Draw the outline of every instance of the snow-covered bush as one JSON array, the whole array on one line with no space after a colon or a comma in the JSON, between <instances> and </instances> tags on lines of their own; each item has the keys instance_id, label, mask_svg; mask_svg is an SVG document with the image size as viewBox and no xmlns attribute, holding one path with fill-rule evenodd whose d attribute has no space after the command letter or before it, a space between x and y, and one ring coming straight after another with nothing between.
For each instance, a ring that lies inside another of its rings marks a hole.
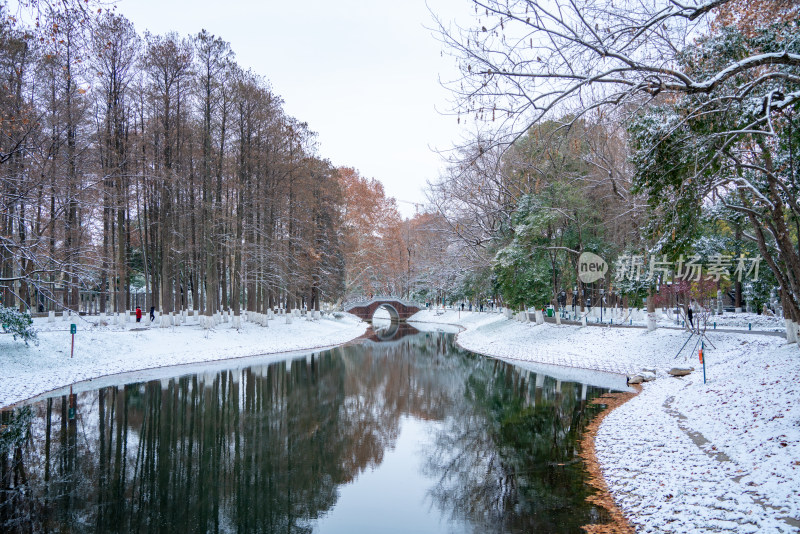
<instances>
[{"instance_id":1,"label":"snow-covered bush","mask_svg":"<svg viewBox=\"0 0 800 534\"><path fill-rule=\"evenodd\" d=\"M32 325L33 321L29 313L23 313L13 308L7 308L0 305L0 323L4 332L12 334L15 341L19 336L27 345L30 340L36 342L37 337L36 332Z\"/></svg>"}]
</instances>

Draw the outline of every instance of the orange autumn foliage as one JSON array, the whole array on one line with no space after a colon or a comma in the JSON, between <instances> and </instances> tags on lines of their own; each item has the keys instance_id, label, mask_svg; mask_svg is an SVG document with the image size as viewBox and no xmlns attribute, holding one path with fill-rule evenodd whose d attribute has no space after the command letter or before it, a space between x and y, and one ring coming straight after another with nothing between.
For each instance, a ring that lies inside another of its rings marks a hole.
<instances>
[{"instance_id":1,"label":"orange autumn foliage","mask_svg":"<svg viewBox=\"0 0 800 534\"><path fill-rule=\"evenodd\" d=\"M716 16L712 24L713 29L733 26L742 31L745 35L752 36L756 30L777 22L800 18L800 4L795 0L732 0L715 9Z\"/></svg>"},{"instance_id":2,"label":"orange autumn foliage","mask_svg":"<svg viewBox=\"0 0 800 534\"><path fill-rule=\"evenodd\" d=\"M390 294L401 295L404 291L404 278L407 262L407 253L403 238L403 221L394 198L387 197L382 184L375 179L362 177L354 168L345 167L337 169L337 176L344 194L343 213L342 241L346 267L346 292L348 296L368 296L372 294Z\"/></svg>"}]
</instances>

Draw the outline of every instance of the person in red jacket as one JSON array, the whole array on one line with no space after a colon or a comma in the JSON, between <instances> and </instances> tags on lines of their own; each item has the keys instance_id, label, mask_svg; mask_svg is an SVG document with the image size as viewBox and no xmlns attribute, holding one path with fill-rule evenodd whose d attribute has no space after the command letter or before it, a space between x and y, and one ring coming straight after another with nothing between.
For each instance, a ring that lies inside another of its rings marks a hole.
<instances>
[{"instance_id":1,"label":"person in red jacket","mask_svg":"<svg viewBox=\"0 0 800 534\"><path fill-rule=\"evenodd\" d=\"M136 309L135 314L136 312L136 321L138 324L141 320L142 316L142 312L141 308L137 306Z\"/></svg>"}]
</instances>

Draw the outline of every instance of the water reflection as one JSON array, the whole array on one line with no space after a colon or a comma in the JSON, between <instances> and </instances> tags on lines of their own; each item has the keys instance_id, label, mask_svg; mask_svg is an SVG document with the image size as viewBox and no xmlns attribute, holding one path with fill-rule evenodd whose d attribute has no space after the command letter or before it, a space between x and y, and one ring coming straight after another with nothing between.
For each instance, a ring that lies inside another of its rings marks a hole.
<instances>
[{"instance_id":1,"label":"water reflection","mask_svg":"<svg viewBox=\"0 0 800 534\"><path fill-rule=\"evenodd\" d=\"M408 323L393 322L386 320L385 322L381 321L374 321L371 329L368 333L367 339L377 342L386 342L399 340L405 337L419 333L419 331Z\"/></svg>"},{"instance_id":2,"label":"water reflection","mask_svg":"<svg viewBox=\"0 0 800 534\"><path fill-rule=\"evenodd\" d=\"M469 376L464 393L466 401L449 414L427 457L426 471L438 479L430 494L438 508L454 517L468 518L482 532L559 532L578 531L580 526L600 519L601 511L582 507L576 511L577 502L590 494L583 481L584 470L579 458L578 443L587 418L587 409L596 414L595 406L588 407L581 394L583 387L575 383L563 383L538 375L531 376L511 366L496 362L492 365L477 366Z\"/></svg>"},{"instance_id":3,"label":"water reflection","mask_svg":"<svg viewBox=\"0 0 800 534\"><path fill-rule=\"evenodd\" d=\"M288 362L127 385L54 398L2 413L0 440L0 529L4 532L78 531L297 532L370 532L390 526L398 531L461 532L580 532L580 526L603 518L583 499L589 493L576 449L580 432L595 409L586 402L605 390L559 381L457 349L450 334L423 333L402 337L400 327L389 342L348 346ZM406 525L370 509L364 492L400 509L401 499L391 502L391 493L424 496L407 500Z\"/></svg>"}]
</instances>

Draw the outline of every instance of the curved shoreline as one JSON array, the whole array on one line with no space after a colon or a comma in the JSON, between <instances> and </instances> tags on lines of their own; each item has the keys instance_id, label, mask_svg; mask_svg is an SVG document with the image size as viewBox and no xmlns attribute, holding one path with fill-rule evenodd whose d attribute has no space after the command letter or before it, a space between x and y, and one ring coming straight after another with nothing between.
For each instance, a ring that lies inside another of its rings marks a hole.
<instances>
[{"instance_id":1,"label":"curved shoreline","mask_svg":"<svg viewBox=\"0 0 800 534\"><path fill-rule=\"evenodd\" d=\"M280 358L269 361L270 364L280 361L298 358L311 352L320 352L333 349L351 344L363 338L364 334L334 345L325 345L282 351L233 356L228 358L220 358L211 360L187 362L150 367L145 367L96 376L68 384L55 387L49 390L37 393L30 397L6 406L1 406L0 410L7 410L19 407L67 388L78 387L82 385L130 375L142 374L146 375L161 371L166 372L192 366L198 368L216 367L219 363L221 367L230 368L230 363L240 361L267 358L275 356ZM92 389L103 386L92 385ZM175 376L170 373L170 377Z\"/></svg>"},{"instance_id":2,"label":"curved shoreline","mask_svg":"<svg viewBox=\"0 0 800 534\"><path fill-rule=\"evenodd\" d=\"M643 387L635 402L620 404L597 421L591 448L597 462L595 474L602 479L632 528L652 531L697 532L741 531L800 532L800 461L800 438L795 425L800 389L800 363L795 346L777 336L753 335L743 332L708 332L704 369L697 368L697 352L688 346L685 332L665 328L649 331L643 329L591 328L523 323L490 313L460 313L450 310L436 313L424 311L414 318L431 322L454 323L467 328L458 335L458 346L473 352L508 361L548 374L549 366L576 369L565 376L581 376L580 369L592 369L580 383L597 379L592 372L632 374L654 370L657 378ZM681 378L670 377L669 370L676 366L695 366L696 372ZM623 379L622 385L608 389L630 391ZM611 524L604 532L624 530Z\"/></svg>"},{"instance_id":3,"label":"curved shoreline","mask_svg":"<svg viewBox=\"0 0 800 534\"><path fill-rule=\"evenodd\" d=\"M587 498L587 501L604 509L609 513L610 519L609 523L584 525L582 529L591 534L634 534L635 530L618 505L611 492L608 483L603 475L602 468L597 456L597 452L595 443L600 426L607 415L639 394L642 390L641 386L636 384L634 393L627 392L607 393L591 401L594 404L599 404L607 406L592 419L583 434L580 443L581 450L580 455L586 467L589 477L587 484L594 488L597 493ZM520 362L539 363L547 365L559 365L549 363L498 356L476 351L462 345L457 337L468 329L464 326L456 324L444 323L428 323L432 324L445 324L457 327L461 329L455 340L457 345L461 348L491 358L512 362ZM583 369L591 372L595 369L561 365L561 367Z\"/></svg>"},{"instance_id":4,"label":"curved shoreline","mask_svg":"<svg viewBox=\"0 0 800 534\"><path fill-rule=\"evenodd\" d=\"M594 443L583 448L594 453L598 471L614 501L635 528L700 532L710 523L750 531L800 532L799 514L800 462L796 461L800 440L791 425L800 394L800 367L796 345L788 345L771 336L751 336L728 333L711 334L715 346L705 358L710 365L707 386L704 373L676 379L665 373L673 365L695 360L693 354L680 354L686 337L663 328L653 332L620 329L538 326L508 321L496 314L438 314L422 311L419 317L427 330L437 325L458 330L457 346L487 357L508 361L568 381L591 383L599 375L623 377L622 373L656 368L658 379L646 385L635 403L618 404L598 418L591 435ZM203 334L197 328L153 329L147 335L129 330L125 336L113 335L124 330L99 328L84 331L76 337L76 359L70 361L68 335L54 331L46 334L45 350L0 344L3 375L0 379L0 403L11 405L66 384L145 367L162 368L161 361L168 357L171 364L236 365L229 362L249 357L276 358L342 345L363 336L367 325L347 317L336 322L280 324L268 329L248 324L239 332L223 329ZM318 347L301 347L298 342L314 339ZM627 387L599 385L619 392Z\"/></svg>"},{"instance_id":5,"label":"curved shoreline","mask_svg":"<svg viewBox=\"0 0 800 534\"><path fill-rule=\"evenodd\" d=\"M76 392L126 383L156 380L179 375L183 369L189 372L206 372L233 366L240 368L256 364L269 364L301 358L313 352L323 351L359 343L371 334L371 326L367 326L361 334L348 340L331 345L320 345L291 350L246 354L191 362L171 363L149 367L139 367L118 372L94 376L81 381L56 387L2 408L3 410L15 408L54 394L66 393L67 387L72 394L72 388L76 387ZM579 443L581 451L579 455L585 463L588 475L587 483L598 492L587 498L586 501L607 510L612 518L612 523L583 526L588 532L633 532L620 510L616 507L603 478L599 468L593 448L595 434L603 418L612 410L635 395L630 393L606 394L589 402L596 404L608 404L605 409L594 416L587 426ZM451 324L462 333L468 329L463 325ZM486 358L505 360L489 354L477 353ZM456 335L456 345L467 351L474 352L459 343ZM428 325L444 324L423 322L419 326ZM510 357L509 361L520 361Z\"/></svg>"},{"instance_id":6,"label":"curved shoreline","mask_svg":"<svg viewBox=\"0 0 800 534\"><path fill-rule=\"evenodd\" d=\"M342 321L324 320L316 322L296 320L293 324L271 324L269 328L245 322L240 331L228 328L204 331L197 325L184 325L168 329L153 327L142 330L97 328L80 331L75 337L75 358L70 358L69 338L63 331L45 329L39 332L40 345L27 347L20 343L0 345L3 356L0 380L0 410L11 409L43 395L76 385L134 373L151 374L160 370L235 361L250 358L284 358L337 347L363 336L369 326L351 318Z\"/></svg>"},{"instance_id":7,"label":"curved shoreline","mask_svg":"<svg viewBox=\"0 0 800 534\"><path fill-rule=\"evenodd\" d=\"M598 493L587 498L587 501L603 508L609 512L611 519L610 523L586 525L582 527L585 531L591 534L609 534L613 533L632 534L636 531L618 505L611 492L607 481L604 476L600 462L597 457L596 440L600 426L607 415L637 395L641 392L641 386L634 386L637 393L608 393L592 400L592 404L603 404L607 407L594 417L584 432L581 442L581 451L580 456L584 460L589 476L588 484L593 487Z\"/></svg>"}]
</instances>

